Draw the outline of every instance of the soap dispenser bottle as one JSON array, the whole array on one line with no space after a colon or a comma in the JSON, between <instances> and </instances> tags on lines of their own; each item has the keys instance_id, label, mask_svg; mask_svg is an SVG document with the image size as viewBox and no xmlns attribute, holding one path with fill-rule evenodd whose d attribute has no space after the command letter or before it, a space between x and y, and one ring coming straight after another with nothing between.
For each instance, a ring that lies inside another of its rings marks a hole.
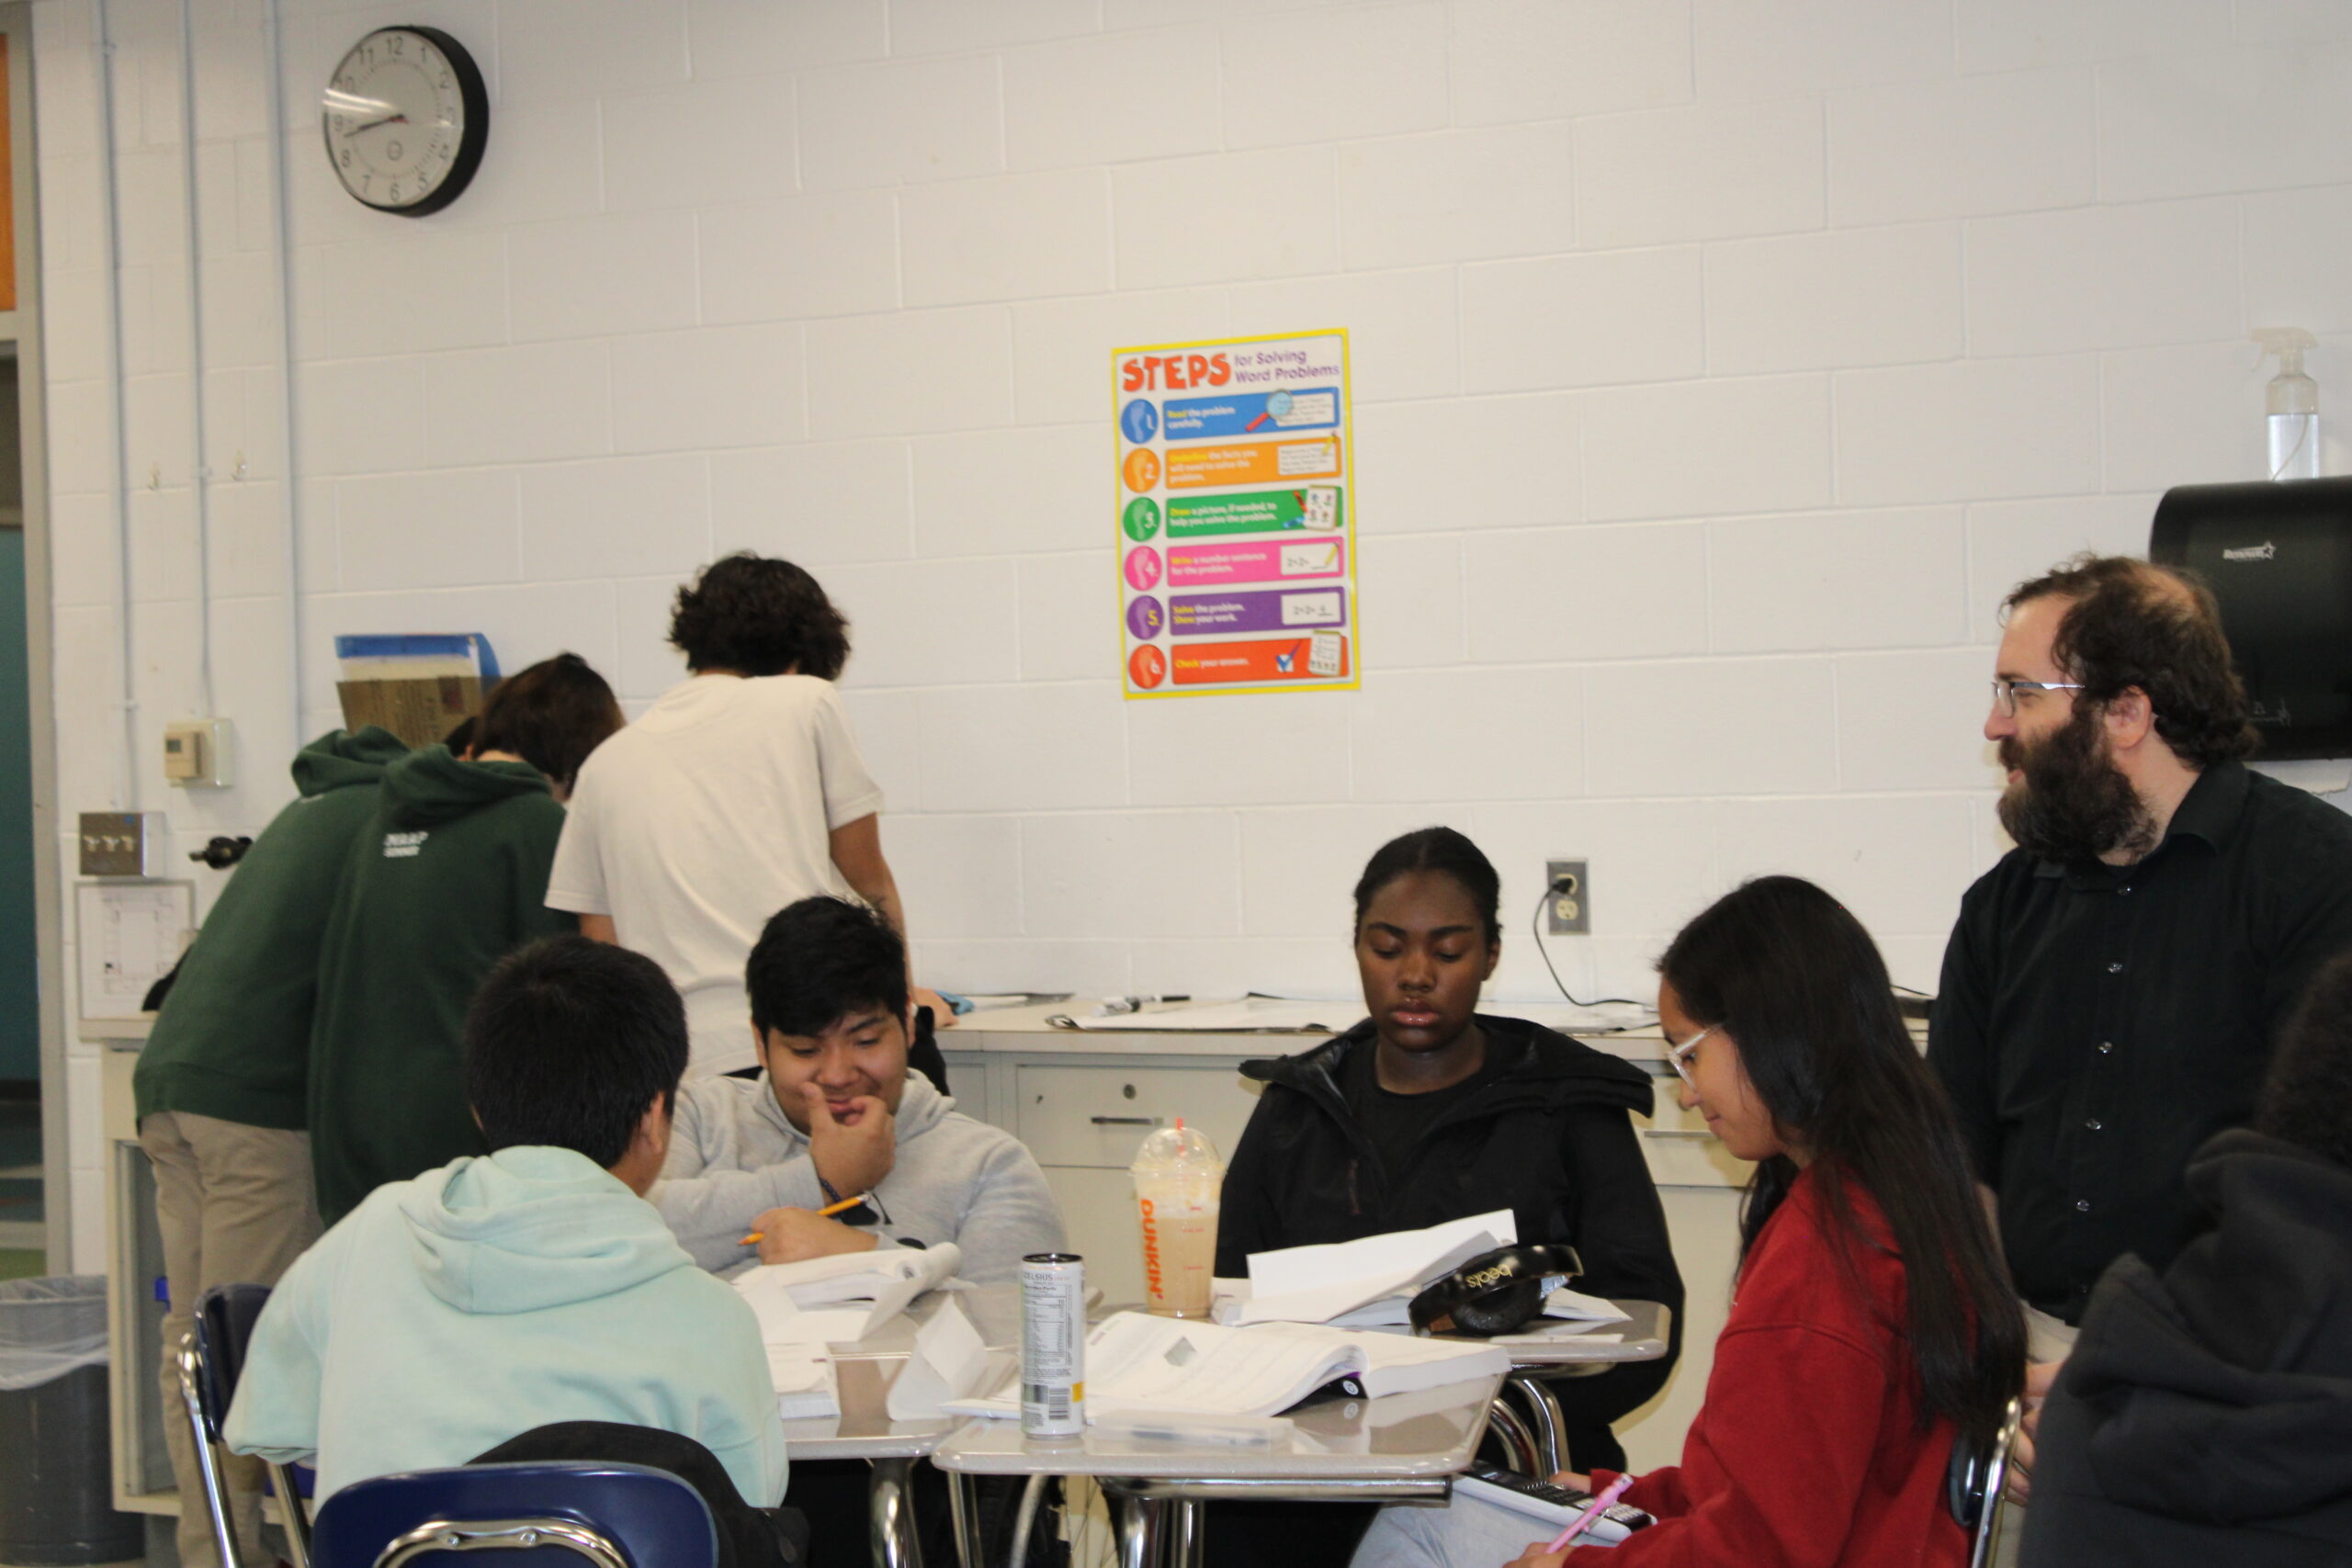
<instances>
[{"instance_id":1,"label":"soap dispenser bottle","mask_svg":"<svg viewBox=\"0 0 2352 1568\"><path fill-rule=\"evenodd\" d=\"M2320 478L2317 388L2314 381L2303 373L2302 354L2316 344L2312 334L2301 328L2266 328L2254 331L2252 337L2267 355L2277 356L2280 371L2267 385L2267 411L2269 478L2274 480Z\"/></svg>"}]
</instances>

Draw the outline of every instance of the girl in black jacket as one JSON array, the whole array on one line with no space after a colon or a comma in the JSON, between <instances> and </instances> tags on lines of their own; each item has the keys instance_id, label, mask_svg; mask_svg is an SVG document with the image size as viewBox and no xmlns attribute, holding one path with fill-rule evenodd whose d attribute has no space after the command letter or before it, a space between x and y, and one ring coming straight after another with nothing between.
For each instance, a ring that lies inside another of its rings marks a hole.
<instances>
[{"instance_id":1,"label":"girl in black jacket","mask_svg":"<svg viewBox=\"0 0 2352 1568\"><path fill-rule=\"evenodd\" d=\"M1566 1411L1572 1469L1623 1468L1623 1455L1608 1425L1661 1389L1679 1351L1683 1296L1662 1209L1629 1119L1653 1108L1651 1078L1636 1066L1531 1022L1477 1012L1478 993L1500 957L1499 877L1485 855L1461 833L1432 827L1394 840L1374 854L1355 889L1355 949L1369 1019L1302 1055L1245 1064L1243 1073L1268 1085L1233 1156L1222 1190L1216 1273L1244 1276L1249 1253L1417 1228L1510 1206L1521 1240L1576 1247L1587 1269L1577 1288L1601 1296L1660 1302L1673 1313L1668 1356L1553 1385ZM1312 1517L1329 1530L1337 1515L1321 1509Z\"/></svg>"}]
</instances>

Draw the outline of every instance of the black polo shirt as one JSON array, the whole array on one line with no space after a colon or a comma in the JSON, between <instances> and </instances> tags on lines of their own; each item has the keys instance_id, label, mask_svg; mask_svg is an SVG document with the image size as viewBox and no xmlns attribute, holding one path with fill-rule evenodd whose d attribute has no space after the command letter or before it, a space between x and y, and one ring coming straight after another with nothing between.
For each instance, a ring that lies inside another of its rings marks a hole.
<instances>
[{"instance_id":1,"label":"black polo shirt","mask_svg":"<svg viewBox=\"0 0 2352 1568\"><path fill-rule=\"evenodd\" d=\"M2189 1155L2213 1133L2248 1121L2278 1033L2315 968L2352 944L2352 818L2312 795L2230 761L2205 771L2183 800L2159 845L2131 867L2063 867L2015 849L1968 890L1945 957L1928 1055L1950 1093L1980 1177L1999 1194L2002 1237L2015 1283L2028 1303L2074 1323L2105 1265L2129 1250L2161 1270L2201 1224L2182 1183Z\"/></svg>"}]
</instances>

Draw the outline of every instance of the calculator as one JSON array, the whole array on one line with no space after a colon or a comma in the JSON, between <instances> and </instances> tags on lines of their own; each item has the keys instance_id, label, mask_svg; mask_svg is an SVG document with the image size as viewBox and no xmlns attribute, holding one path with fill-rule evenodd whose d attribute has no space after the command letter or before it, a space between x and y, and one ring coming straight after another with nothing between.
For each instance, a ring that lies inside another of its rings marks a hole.
<instances>
[{"instance_id":1,"label":"calculator","mask_svg":"<svg viewBox=\"0 0 2352 1568\"><path fill-rule=\"evenodd\" d=\"M1594 1501L1589 1492L1559 1486L1498 1467L1479 1465L1454 1478L1455 1495L1475 1497L1522 1515L1554 1533L1568 1524ZM1653 1515L1623 1502L1610 1505L1587 1528L1578 1539L1581 1543L1614 1545L1633 1532L1656 1523Z\"/></svg>"}]
</instances>

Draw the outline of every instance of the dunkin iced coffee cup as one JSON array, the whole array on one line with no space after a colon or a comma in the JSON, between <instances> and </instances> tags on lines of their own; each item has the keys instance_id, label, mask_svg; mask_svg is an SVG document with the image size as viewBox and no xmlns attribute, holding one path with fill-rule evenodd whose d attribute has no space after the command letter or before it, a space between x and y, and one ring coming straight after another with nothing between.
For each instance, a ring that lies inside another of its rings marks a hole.
<instances>
[{"instance_id":1,"label":"dunkin iced coffee cup","mask_svg":"<svg viewBox=\"0 0 2352 1568\"><path fill-rule=\"evenodd\" d=\"M1162 1128L1146 1136L1131 1169L1136 1193L1149 1311L1156 1314L1181 1317L1206 1317L1210 1309L1223 1164L1211 1140L1179 1119L1173 1128Z\"/></svg>"}]
</instances>

